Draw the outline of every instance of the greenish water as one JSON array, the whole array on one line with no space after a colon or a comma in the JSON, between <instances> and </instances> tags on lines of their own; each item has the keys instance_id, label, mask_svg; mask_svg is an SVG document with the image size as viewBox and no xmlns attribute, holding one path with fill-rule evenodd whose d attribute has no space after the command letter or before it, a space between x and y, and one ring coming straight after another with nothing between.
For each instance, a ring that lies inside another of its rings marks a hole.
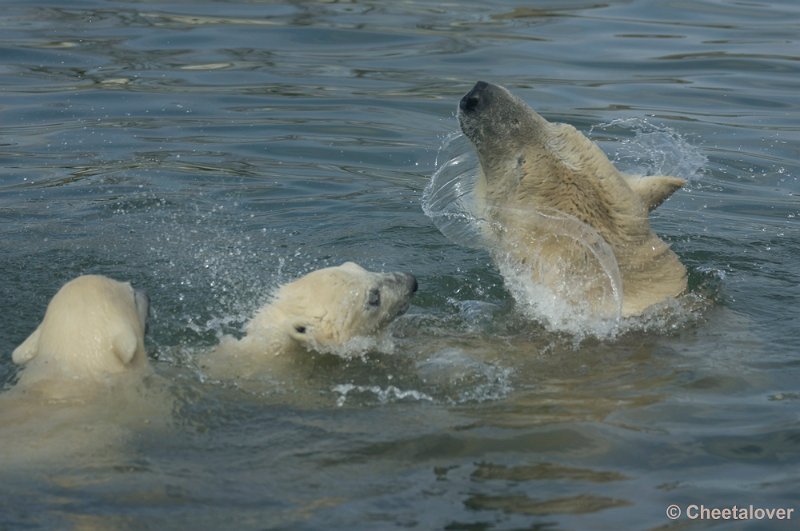
<instances>
[{"instance_id":1,"label":"greenish water","mask_svg":"<svg viewBox=\"0 0 800 531\"><path fill-rule=\"evenodd\" d=\"M1 472L0 528L389 529L642 529L669 525L668 505L799 507L800 302L798 16L796 2L659 1L563 2L124 2L5 2L0 27L0 299L5 320L0 332L0 381L11 386L15 372L9 353L31 332L58 286L80 273L104 273L148 290L153 308L148 348L157 371L169 381L177 402L169 431L134 433L123 453L18 475ZM457 100L480 78L507 86L549 119L571 123L594 139L626 171L678 174L690 183L654 213L653 226L689 267L693 304L677 315L603 340L552 333L520 312L486 252L452 243L423 211L423 191L439 168L468 149L455 141ZM347 362L320 356L299 366L296 377L261 389L236 389L205 380L196 363L222 333L236 332L275 286L317 267L351 260L375 270L411 270L421 285L411 309L392 329L392 349ZM736 521L738 529L793 528L794 521ZM731 521L693 521L700 527L729 528Z\"/></svg>"}]
</instances>

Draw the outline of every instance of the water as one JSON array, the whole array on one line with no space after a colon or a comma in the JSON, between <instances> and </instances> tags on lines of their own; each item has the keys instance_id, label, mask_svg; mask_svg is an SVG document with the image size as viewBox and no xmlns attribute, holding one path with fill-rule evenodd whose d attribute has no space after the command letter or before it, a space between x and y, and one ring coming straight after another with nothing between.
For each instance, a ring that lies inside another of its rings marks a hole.
<instances>
[{"instance_id":1,"label":"water","mask_svg":"<svg viewBox=\"0 0 800 531\"><path fill-rule=\"evenodd\" d=\"M148 349L175 402L170 429L134 431L120 450L21 475L3 473L0 519L2 528L389 529L651 528L668 525L668 505L798 507L800 307L798 141L798 14L796 2L659 1L565 2L292 2L53 2L6 3L0 26L0 301L5 317L0 338L0 380L10 386L15 376L9 354L30 332L61 283L87 271L125 279L148 291L154 305ZM444 149L458 129L454 114L458 100L478 78L506 85L550 120L571 123L595 140L626 171L678 174L690 183L653 213L653 226L689 267L692 303L672 316L605 339L551 332L516 305L486 251L451 242L422 210L422 193L438 167L459 154ZM319 357L300 362L296 378L245 390L204 379L197 361L225 333L235 333L275 286L307 271L349 260L374 270L410 270L421 285L410 312L394 325L388 345L348 361ZM781 528L794 522L736 522L743 529ZM724 521L705 521L705 527L727 528Z\"/></svg>"}]
</instances>

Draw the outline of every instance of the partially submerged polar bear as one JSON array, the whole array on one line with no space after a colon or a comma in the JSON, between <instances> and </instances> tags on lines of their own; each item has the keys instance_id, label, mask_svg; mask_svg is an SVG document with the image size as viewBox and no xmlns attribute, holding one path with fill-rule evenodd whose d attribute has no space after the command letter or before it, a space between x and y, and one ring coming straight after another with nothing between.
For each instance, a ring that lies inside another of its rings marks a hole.
<instances>
[{"instance_id":1,"label":"partially submerged polar bear","mask_svg":"<svg viewBox=\"0 0 800 531\"><path fill-rule=\"evenodd\" d=\"M212 378L245 378L274 370L278 366L306 350L347 356L354 347L353 342L376 335L394 319L406 311L417 288L416 278L412 274L399 272L385 273L370 272L351 261L338 266L317 270L279 288L270 301L260 309L246 326L244 336L240 340L226 335L218 347L204 359L203 366Z\"/></svg>"},{"instance_id":2,"label":"partially submerged polar bear","mask_svg":"<svg viewBox=\"0 0 800 531\"><path fill-rule=\"evenodd\" d=\"M650 228L648 214L685 183L683 179L665 176L641 177L621 174L596 145L570 125L548 122L505 88L479 81L460 101L458 116L462 130L475 146L481 169L475 191L478 214L486 223L497 261L514 263L517 273L522 269L539 283L577 303L589 304L592 310L606 315L616 299L616 313L626 317L640 314L648 307L680 294L687 289L687 273L677 256Z\"/></svg>"},{"instance_id":3,"label":"partially submerged polar bear","mask_svg":"<svg viewBox=\"0 0 800 531\"><path fill-rule=\"evenodd\" d=\"M146 355L144 341L149 302L145 293L132 289L131 284L96 275L85 275L67 282L50 301L42 321L30 336L12 352L13 361L22 366L16 385L0 395L0 437L4 448L0 455L0 468L4 473L27 469L34 465L80 466L81 459L94 463L102 457L118 457L117 450L134 434L168 420L171 401L163 386L154 385L154 375Z\"/></svg>"}]
</instances>

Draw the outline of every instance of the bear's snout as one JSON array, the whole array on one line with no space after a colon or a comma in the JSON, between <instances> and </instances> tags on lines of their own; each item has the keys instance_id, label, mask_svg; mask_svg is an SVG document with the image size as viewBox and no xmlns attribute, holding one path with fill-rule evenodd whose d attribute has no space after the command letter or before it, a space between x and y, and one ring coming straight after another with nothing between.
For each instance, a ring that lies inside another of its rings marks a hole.
<instances>
[{"instance_id":1,"label":"bear's snout","mask_svg":"<svg viewBox=\"0 0 800 531\"><path fill-rule=\"evenodd\" d=\"M488 89L492 86L490 84L483 81L478 81L472 89L461 98L459 105L460 110L465 113L477 110L481 103L486 101Z\"/></svg>"}]
</instances>

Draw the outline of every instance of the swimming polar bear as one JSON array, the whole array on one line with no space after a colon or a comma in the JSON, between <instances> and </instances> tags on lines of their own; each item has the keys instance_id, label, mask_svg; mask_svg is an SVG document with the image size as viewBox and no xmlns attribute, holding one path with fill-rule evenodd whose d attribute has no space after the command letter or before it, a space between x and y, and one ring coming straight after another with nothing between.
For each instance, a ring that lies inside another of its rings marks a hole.
<instances>
[{"instance_id":1,"label":"swimming polar bear","mask_svg":"<svg viewBox=\"0 0 800 531\"><path fill-rule=\"evenodd\" d=\"M123 458L117 452L129 439L146 427L151 429L168 418L171 401L163 386L157 383L147 357L144 344L149 305L147 296L127 283L96 275L84 275L69 281L57 292L48 305L43 319L31 335L12 352L12 361L22 366L15 385L0 395L0 438L3 442L0 470L8 472L45 464L49 466L75 466L111 456Z\"/></svg>"},{"instance_id":2,"label":"swimming polar bear","mask_svg":"<svg viewBox=\"0 0 800 531\"><path fill-rule=\"evenodd\" d=\"M687 289L687 272L675 253L650 228L648 213L686 183L683 179L666 176L639 177L620 173L596 145L570 125L549 122L505 88L480 81L459 102L458 117L462 130L476 148L481 170L475 189L477 216L486 222L486 234L495 258L505 276L530 275L536 284L545 286L574 305L589 304L591 311L602 315L634 316L661 302L679 295Z\"/></svg>"},{"instance_id":3,"label":"swimming polar bear","mask_svg":"<svg viewBox=\"0 0 800 531\"><path fill-rule=\"evenodd\" d=\"M269 302L259 310L246 326L244 336L240 340L226 335L217 347L201 364L211 378L234 378L254 376L263 372L268 372L302 352L332 353L346 357L358 348L357 342L378 334L394 319L406 311L417 288L416 278L412 274L399 272L385 273L371 272L352 262L348 262L338 266L317 270L279 288Z\"/></svg>"}]
</instances>

